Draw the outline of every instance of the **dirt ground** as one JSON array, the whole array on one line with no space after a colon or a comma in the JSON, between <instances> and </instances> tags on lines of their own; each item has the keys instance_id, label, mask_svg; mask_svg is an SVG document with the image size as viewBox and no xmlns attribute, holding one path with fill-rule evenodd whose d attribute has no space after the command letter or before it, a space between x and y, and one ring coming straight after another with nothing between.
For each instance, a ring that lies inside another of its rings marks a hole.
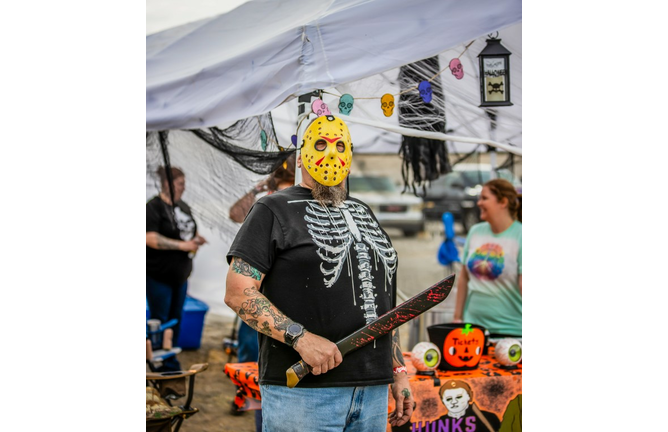
<instances>
[{"instance_id":1,"label":"dirt ground","mask_svg":"<svg viewBox=\"0 0 668 432\"><path fill-rule=\"evenodd\" d=\"M178 356L181 365L185 368L198 363L209 363L209 369L197 375L195 382L195 390L192 405L201 411L184 421L180 431L185 432L255 432L254 412L249 411L237 416L231 414L230 409L237 389L223 371L225 365L228 361L228 356L223 350L222 344L223 338L230 335L234 319L211 314L206 314L200 349L194 350L184 350ZM237 357L233 357L231 361L235 362Z\"/></svg>"}]
</instances>

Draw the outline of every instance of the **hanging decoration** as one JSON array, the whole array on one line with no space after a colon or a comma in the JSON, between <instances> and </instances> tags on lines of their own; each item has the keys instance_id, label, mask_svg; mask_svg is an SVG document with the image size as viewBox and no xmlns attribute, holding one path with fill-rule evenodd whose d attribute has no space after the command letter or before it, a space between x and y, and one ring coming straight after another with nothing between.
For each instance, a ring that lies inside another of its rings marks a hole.
<instances>
[{"instance_id":1,"label":"hanging decoration","mask_svg":"<svg viewBox=\"0 0 668 432\"><path fill-rule=\"evenodd\" d=\"M332 115L326 103L321 99L317 99L311 104L312 112L317 116L328 115Z\"/></svg>"},{"instance_id":2,"label":"hanging decoration","mask_svg":"<svg viewBox=\"0 0 668 432\"><path fill-rule=\"evenodd\" d=\"M294 147L298 146L297 145L297 135L295 134L294 133L291 137L291 142Z\"/></svg>"},{"instance_id":3,"label":"hanging decoration","mask_svg":"<svg viewBox=\"0 0 668 432\"><path fill-rule=\"evenodd\" d=\"M478 56L479 60L480 76L481 107L509 106L513 105L510 100L510 74L509 57L512 53L501 45L501 40L495 37L489 36L490 38L486 40L487 44Z\"/></svg>"},{"instance_id":4,"label":"hanging decoration","mask_svg":"<svg viewBox=\"0 0 668 432\"><path fill-rule=\"evenodd\" d=\"M354 104L354 99L352 95L348 94L344 94L340 97L339 106L339 112L342 114L349 115L353 108Z\"/></svg>"},{"instance_id":5,"label":"hanging decoration","mask_svg":"<svg viewBox=\"0 0 668 432\"><path fill-rule=\"evenodd\" d=\"M439 73L440 69L438 56L436 56L400 67L399 82L401 90L399 101L399 126L425 131L445 133L446 128L445 109L444 103L420 103L420 98L424 101L427 96L430 102L434 98L438 101L444 101L444 97ZM405 184L404 193L410 185L415 196L425 196L427 182L436 179L441 175L452 171L448 158L447 148L442 141L403 135L400 154L403 159L402 170L402 176ZM420 92L410 91L417 86ZM425 84L429 84L429 93Z\"/></svg>"},{"instance_id":6,"label":"hanging decoration","mask_svg":"<svg viewBox=\"0 0 668 432\"><path fill-rule=\"evenodd\" d=\"M450 61L449 66L453 76L455 76L456 79L460 80L462 79L464 75L463 66L459 58L455 58Z\"/></svg>"},{"instance_id":7,"label":"hanging decoration","mask_svg":"<svg viewBox=\"0 0 668 432\"><path fill-rule=\"evenodd\" d=\"M265 131L263 129L260 134L261 142L261 147L263 151L266 151L267 147L267 135Z\"/></svg>"},{"instance_id":8,"label":"hanging decoration","mask_svg":"<svg viewBox=\"0 0 668 432\"><path fill-rule=\"evenodd\" d=\"M386 117L390 117L393 113L395 105L395 100L393 95L388 93L388 94L383 95L381 98L381 108L383 112Z\"/></svg>"},{"instance_id":9,"label":"hanging decoration","mask_svg":"<svg viewBox=\"0 0 668 432\"><path fill-rule=\"evenodd\" d=\"M418 86L419 92L422 99L424 103L431 103L432 97L432 87L430 83L430 82L425 80L425 81L420 82Z\"/></svg>"}]
</instances>

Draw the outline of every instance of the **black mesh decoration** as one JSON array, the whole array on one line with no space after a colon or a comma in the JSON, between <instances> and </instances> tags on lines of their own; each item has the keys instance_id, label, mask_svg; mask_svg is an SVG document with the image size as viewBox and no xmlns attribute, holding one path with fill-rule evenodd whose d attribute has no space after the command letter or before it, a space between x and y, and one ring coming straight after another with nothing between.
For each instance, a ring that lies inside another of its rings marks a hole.
<instances>
[{"instance_id":1,"label":"black mesh decoration","mask_svg":"<svg viewBox=\"0 0 668 432\"><path fill-rule=\"evenodd\" d=\"M287 151L284 147L279 146L270 113L266 115L239 120L229 127L224 129L213 127L207 131L199 129L191 130L192 133L215 148L225 153L245 168L257 174L269 174L277 169L289 156L294 150ZM272 142L279 151L252 150L234 144L252 141L257 141L261 130L271 132L267 135L268 143Z\"/></svg>"},{"instance_id":2,"label":"black mesh decoration","mask_svg":"<svg viewBox=\"0 0 668 432\"><path fill-rule=\"evenodd\" d=\"M205 227L217 231L222 238L230 242L238 230L238 225L229 218L229 208L240 198L287 160L295 150L291 143L287 149L278 143L270 114L240 120L225 128L214 127L206 129L157 131L146 132L146 160L147 200L158 193L160 184L157 172L158 167L168 165L180 168L185 174L187 188L182 198L191 208L199 226Z\"/></svg>"},{"instance_id":3,"label":"black mesh decoration","mask_svg":"<svg viewBox=\"0 0 668 432\"><path fill-rule=\"evenodd\" d=\"M399 122L400 126L421 130L445 133L446 128L445 109L445 103L441 81L439 60L436 56L400 67L399 78L400 88L403 93L399 96ZM424 196L428 182L452 171L445 141L409 136L402 136L402 144L399 152L403 160L402 167L402 175L404 182L404 193L410 186L415 195ZM424 102L417 88L422 81L429 81L432 93L432 100L428 103Z\"/></svg>"}]
</instances>

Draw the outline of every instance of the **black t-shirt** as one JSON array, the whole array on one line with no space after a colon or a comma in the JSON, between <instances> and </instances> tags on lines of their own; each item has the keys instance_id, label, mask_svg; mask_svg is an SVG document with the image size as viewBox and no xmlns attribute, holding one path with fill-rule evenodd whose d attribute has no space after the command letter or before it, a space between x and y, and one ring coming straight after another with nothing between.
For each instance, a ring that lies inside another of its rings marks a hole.
<instances>
[{"instance_id":1,"label":"black t-shirt","mask_svg":"<svg viewBox=\"0 0 668 432\"><path fill-rule=\"evenodd\" d=\"M294 186L261 198L253 207L237 235L227 255L228 262L236 255L266 275L260 290L287 317L303 325L308 331L337 342L395 306L397 255L389 238L367 206L355 198L348 198L341 208L323 207L313 199L309 189ZM300 382L299 387L332 387L387 384L393 382L392 371L391 336L387 335L345 356L342 364L327 373L316 376L309 374ZM259 368L261 384L286 385L286 370L302 358L293 348L259 332L260 351Z\"/></svg>"},{"instance_id":2,"label":"black t-shirt","mask_svg":"<svg viewBox=\"0 0 668 432\"><path fill-rule=\"evenodd\" d=\"M182 201L177 202L174 211L176 226L172 222L172 207L156 196L146 204L146 232L154 231L168 238L188 241L196 236L197 228L189 206ZM192 270L192 259L188 257L188 252L173 250L157 250L146 246L146 274L155 280L175 286L180 286L186 281Z\"/></svg>"}]
</instances>

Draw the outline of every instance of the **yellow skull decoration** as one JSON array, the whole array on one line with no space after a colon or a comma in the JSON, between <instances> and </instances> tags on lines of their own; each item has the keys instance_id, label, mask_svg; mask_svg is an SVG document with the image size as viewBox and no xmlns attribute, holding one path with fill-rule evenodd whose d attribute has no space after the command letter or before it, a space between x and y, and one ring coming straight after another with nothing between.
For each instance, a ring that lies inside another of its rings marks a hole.
<instances>
[{"instance_id":1,"label":"yellow skull decoration","mask_svg":"<svg viewBox=\"0 0 668 432\"><path fill-rule=\"evenodd\" d=\"M301 152L302 163L315 181L326 186L335 186L341 183L349 173L352 160L352 142L347 125L340 119L331 115L325 115L317 118L309 125L304 134Z\"/></svg>"},{"instance_id":2,"label":"yellow skull decoration","mask_svg":"<svg viewBox=\"0 0 668 432\"><path fill-rule=\"evenodd\" d=\"M384 94L381 98L381 107L385 116L389 117L393 114L393 110L395 105L394 98L394 96L390 94Z\"/></svg>"}]
</instances>

